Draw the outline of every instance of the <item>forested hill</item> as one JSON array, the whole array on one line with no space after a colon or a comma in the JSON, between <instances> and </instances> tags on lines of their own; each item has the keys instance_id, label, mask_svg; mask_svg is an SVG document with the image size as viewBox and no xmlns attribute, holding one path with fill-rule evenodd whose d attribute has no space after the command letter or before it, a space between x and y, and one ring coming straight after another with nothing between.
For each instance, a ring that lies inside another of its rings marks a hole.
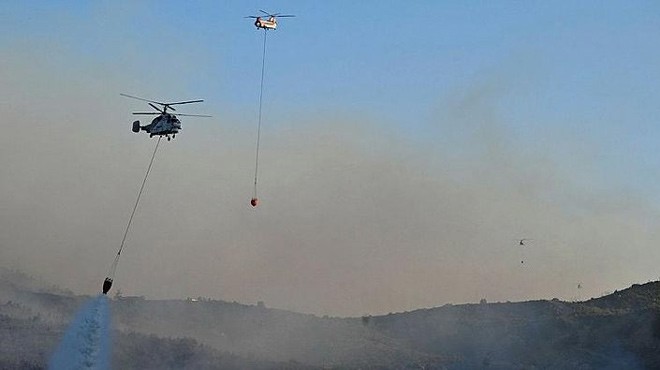
<instances>
[{"instance_id":1,"label":"forested hill","mask_svg":"<svg viewBox=\"0 0 660 370\"><path fill-rule=\"evenodd\" d=\"M399 369L403 368L454 369L660 369L660 283L654 282L628 288L603 297L583 302L542 301L453 305L380 316L356 318L327 318L267 308L262 305L246 305L213 300L149 300L138 297L115 298L111 302L113 329L113 363L116 368L209 368L280 369L325 368ZM24 364L26 368L43 366L68 321L86 298L58 289L48 288L21 274L5 274L0 283L0 360L0 364Z\"/></svg>"}]
</instances>

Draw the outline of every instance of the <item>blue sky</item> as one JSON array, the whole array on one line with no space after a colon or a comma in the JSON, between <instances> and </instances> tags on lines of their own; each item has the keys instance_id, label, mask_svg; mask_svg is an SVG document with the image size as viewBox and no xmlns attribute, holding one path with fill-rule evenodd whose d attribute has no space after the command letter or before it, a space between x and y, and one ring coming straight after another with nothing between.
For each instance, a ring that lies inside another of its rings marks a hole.
<instances>
[{"instance_id":1,"label":"blue sky","mask_svg":"<svg viewBox=\"0 0 660 370\"><path fill-rule=\"evenodd\" d=\"M354 117L350 124L365 122L363 130L381 130L397 138L400 152L392 149L394 159L410 154L406 150L423 149L415 164L423 167L446 156L455 160L457 168L471 159L481 160L478 135L502 136L505 140L494 144L510 147L513 173L518 160L529 160L532 173L536 162L551 161L567 173L572 184L597 198L610 194L625 194L657 210L660 203L659 104L660 54L656 39L660 31L660 4L656 1L443 1L396 2L392 1L93 1L6 1L0 14L0 48L3 56L38 70L34 75L14 65L7 75L24 76L25 83L16 82L26 98L44 97L31 90L40 84L29 76L53 75L61 92L91 93L95 100L83 107L53 98L51 105L98 128L107 136L111 130L85 115L110 104L114 111L110 121L129 121L128 112L145 107L118 96L120 92L162 100L204 98L205 104L188 108L189 113L212 113L216 119L192 123L190 127L216 125L230 131L236 127L251 132L256 124L263 30L258 32L247 17L261 10L296 14L296 18L281 19L278 31L269 32L264 100L265 130L272 130L266 142L275 145L274 134L291 129L290 120L312 128L330 120ZM186 130L187 140L176 144L190 153L208 143L250 153L253 137L226 143L221 135L211 143L202 137L208 131ZM33 101L36 116L48 114L45 102ZM481 120L497 122L492 131L478 132ZM448 172L448 166L428 169L430 176ZM474 167L466 166L462 173L469 177ZM546 198L562 191L562 183Z\"/></svg>"},{"instance_id":2,"label":"blue sky","mask_svg":"<svg viewBox=\"0 0 660 370\"><path fill-rule=\"evenodd\" d=\"M254 30L249 19L241 18L263 7L296 14L298 18L282 20L279 30L269 36L266 89L269 107L274 112L336 107L365 111L377 116L390 117L401 127L425 120L439 101L499 69L521 69L516 85L530 84L521 91L515 91L515 103L504 108L511 115L523 115L534 123L549 120L559 124L566 116L585 121L597 121L604 110L648 128L657 112L653 106L659 73L656 67L660 54L654 42L657 34L659 5L655 2L422 2L412 3L367 1L358 3L347 1L317 2L293 1L267 2L191 2L184 5L178 2L31 2L6 3L3 18L2 46L10 47L18 40L37 40L41 43L56 42L65 50L70 63L86 64L90 68L99 63L113 63L113 57L130 50L132 59L120 61L135 76L150 68L176 75L181 80L202 85L206 99L243 107L254 106L254 83L258 81L261 32ZM187 76L177 73L177 60L188 55L201 59L198 73ZM177 56L171 66L166 65L172 53ZM596 122L583 122L593 128Z\"/></svg>"},{"instance_id":3,"label":"blue sky","mask_svg":"<svg viewBox=\"0 0 660 370\"><path fill-rule=\"evenodd\" d=\"M568 130L607 147L608 162L628 179L631 162L660 165L654 146L660 133L655 122L660 109L657 103L660 53L655 42L659 29L660 5L654 1L572 2L434 2L348 1L314 2L299 1L239 2L196 1L184 4L169 1L149 2L31 2L5 3L0 47L9 48L26 39L37 48L53 42L63 51L61 61L93 70L100 65L118 64L127 75L137 79L135 94L140 94L139 83L153 85L156 78L173 78L185 84L186 93L201 95L221 111L232 111L239 115L254 113L259 75L261 36L244 17L261 8L297 14L297 18L282 20L279 30L269 35L265 102L266 114L276 117L289 117L298 113L338 111L369 116L409 133L422 136L443 102L486 79L503 79L506 92L497 103L503 117L523 139L540 140L538 133L549 127ZM639 179L657 180L645 172ZM57 60L56 56L43 54L44 58ZM182 94L164 94L176 98Z\"/></svg>"},{"instance_id":4,"label":"blue sky","mask_svg":"<svg viewBox=\"0 0 660 370\"><path fill-rule=\"evenodd\" d=\"M584 98L586 105L600 97L586 92L622 85L636 88L635 101L649 94L657 73L653 63L659 58L653 43L660 4L653 2L554 2L420 2L413 4L390 2L332 2L318 3L289 1L275 2L192 2L183 6L177 2L160 1L131 3L47 2L13 3L5 6L3 41L5 45L24 37L61 43L72 52L106 59L116 54L126 42L140 46L142 53L135 55L135 67L174 53L186 54L185 46L194 51L202 50L208 61L204 67L216 69L227 81L223 83L232 89L243 87L247 76L255 77L253 67L258 61L261 33L252 28L249 20L241 17L255 13L256 9L274 7L284 12L297 13L297 18L283 20L278 31L270 36L268 68L270 85L278 87L278 97L289 100L313 89L319 93L307 95L298 105L320 105L326 103L343 103L337 89L354 95L342 97L351 102L357 97L374 107L406 110L412 101L422 101L428 105L459 86L469 83L478 74L508 62L512 56L527 55L537 63L545 62L538 74L545 73L554 84L534 92L551 98L560 87ZM576 100L571 96L565 96L563 103ZM249 55L258 59L249 63Z\"/></svg>"}]
</instances>

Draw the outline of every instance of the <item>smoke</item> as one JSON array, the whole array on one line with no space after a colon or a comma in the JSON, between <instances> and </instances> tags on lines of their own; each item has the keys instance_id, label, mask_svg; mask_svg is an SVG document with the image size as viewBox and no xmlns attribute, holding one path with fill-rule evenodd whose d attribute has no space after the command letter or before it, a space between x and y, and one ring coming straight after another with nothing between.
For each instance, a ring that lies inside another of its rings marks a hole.
<instances>
[{"instance_id":1,"label":"smoke","mask_svg":"<svg viewBox=\"0 0 660 370\"><path fill-rule=\"evenodd\" d=\"M99 370L110 369L109 363L110 357L109 318L108 302L105 295L100 295L85 304L76 315L63 337L61 342L50 360L49 370L73 370L92 369Z\"/></svg>"},{"instance_id":2,"label":"smoke","mask_svg":"<svg viewBox=\"0 0 660 370\"><path fill-rule=\"evenodd\" d=\"M587 297L658 276L653 262L660 257L660 251L652 247L660 238L653 226L659 215L643 195L619 185L599 162L604 149L579 130L561 130L552 122L516 123L515 94L526 94L518 83L536 72L516 61L506 70L476 76L472 82L440 98L425 122L394 122L374 113L311 106L282 115L266 114L262 142L259 208L250 207L255 135L254 118L199 93L228 87L205 76L209 69L202 49L198 59L183 53L174 60L189 79L172 75L169 55L136 53L140 45L109 32L103 62L54 42L17 42L0 62L3 124L0 140L0 256L2 262L83 294L96 292L116 252L154 143L145 136L131 133L129 112L145 106L119 97L120 91L160 99L208 98L193 113L213 114L213 120L182 119L184 131L160 150L127 241L113 289L150 298L179 298L203 296L250 303L262 300L269 306L330 315L376 314L451 303L542 298L574 298L578 281L584 286L579 294ZM522 265L516 238L533 238ZM108 28L121 29L120 23L105 21ZM110 47L120 38L121 49Z\"/></svg>"}]
</instances>

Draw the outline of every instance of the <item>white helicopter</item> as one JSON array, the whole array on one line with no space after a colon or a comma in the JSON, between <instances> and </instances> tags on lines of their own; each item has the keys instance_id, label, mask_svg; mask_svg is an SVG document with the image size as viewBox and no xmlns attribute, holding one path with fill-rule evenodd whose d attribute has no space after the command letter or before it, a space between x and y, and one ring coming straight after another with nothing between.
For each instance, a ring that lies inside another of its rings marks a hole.
<instances>
[{"instance_id":1,"label":"white helicopter","mask_svg":"<svg viewBox=\"0 0 660 370\"><path fill-rule=\"evenodd\" d=\"M263 13L264 13L266 17L262 16L248 16L244 18L250 18L255 19L254 25L255 25L257 29L271 30L275 30L277 27L277 18L291 17L295 17L295 15L283 15L279 13L271 14L263 10L258 10Z\"/></svg>"},{"instance_id":2,"label":"white helicopter","mask_svg":"<svg viewBox=\"0 0 660 370\"><path fill-rule=\"evenodd\" d=\"M142 98L121 93L120 95L126 97L147 102L153 108L159 112L134 112L133 115L158 115L150 124L141 126L139 120L133 122L132 131L137 133L141 130L145 131L150 134L150 137L157 136L166 136L168 141L175 137L177 133L181 130L181 121L175 116L206 117L213 117L209 115L187 114L176 113L176 115L172 113L167 113L168 109L172 111L177 111L172 105L178 105L203 102L203 100L194 100L170 103L164 103ZM162 106L162 108L157 106L156 104Z\"/></svg>"}]
</instances>

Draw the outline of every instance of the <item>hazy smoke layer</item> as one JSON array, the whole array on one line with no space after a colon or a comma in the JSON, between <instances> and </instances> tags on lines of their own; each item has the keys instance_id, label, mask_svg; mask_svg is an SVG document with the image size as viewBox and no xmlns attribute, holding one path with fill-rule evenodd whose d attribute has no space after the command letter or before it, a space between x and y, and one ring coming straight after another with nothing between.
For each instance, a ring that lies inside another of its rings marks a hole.
<instances>
[{"instance_id":1,"label":"hazy smoke layer","mask_svg":"<svg viewBox=\"0 0 660 370\"><path fill-rule=\"evenodd\" d=\"M372 111L355 112L330 106L306 107L283 114L268 114L264 123L260 169L260 208L249 206L254 166L254 107L231 107L203 92L221 89L218 81L186 84L178 74L195 76L206 71L197 58L185 57L191 69L171 76L171 69L148 58L148 69L115 67L116 60L132 60L133 55L115 55L105 64L86 55L73 59L54 42L16 43L0 61L1 112L0 160L0 264L32 273L82 294L96 293L117 249L154 144L147 136L131 133L132 111L150 107L118 96L120 91L165 100L207 98L190 112L214 114L208 121L185 116L182 134L160 148L118 268L114 291L151 298L179 298L203 296L249 303L264 301L269 306L330 315L376 314L451 303L539 298L584 298L657 277L659 213L644 193L627 189L601 159L606 150L575 120L573 132L541 116L527 123L515 101L529 76L518 62L502 72L486 73L429 107L427 120L394 122ZM516 238L536 239L521 251Z\"/></svg>"},{"instance_id":2,"label":"hazy smoke layer","mask_svg":"<svg viewBox=\"0 0 660 370\"><path fill-rule=\"evenodd\" d=\"M66 332L58 348L52 357L49 366L49 370L68 370L89 369L102 370L109 369L110 342L109 337L109 313L107 299L103 294L86 303L76 316Z\"/></svg>"}]
</instances>

